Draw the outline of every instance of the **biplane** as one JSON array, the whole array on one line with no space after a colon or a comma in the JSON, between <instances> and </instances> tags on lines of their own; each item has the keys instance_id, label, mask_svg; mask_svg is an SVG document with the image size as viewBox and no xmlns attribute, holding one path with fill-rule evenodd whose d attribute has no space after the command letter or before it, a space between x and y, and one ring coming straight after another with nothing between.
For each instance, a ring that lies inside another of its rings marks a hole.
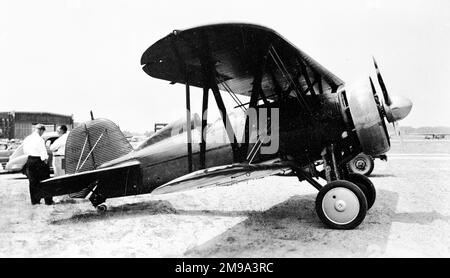
<instances>
[{"instance_id":1,"label":"biplane","mask_svg":"<svg viewBox=\"0 0 450 278\"><path fill-rule=\"evenodd\" d=\"M423 138L428 139L445 139L446 136L450 135L449 133L426 133L414 134L414 133L411 135L422 135L426 136Z\"/></svg>"},{"instance_id":2,"label":"biplane","mask_svg":"<svg viewBox=\"0 0 450 278\"><path fill-rule=\"evenodd\" d=\"M168 81L172 84L184 84L186 101L186 119L169 124L154 134L136 149L132 148L116 125L107 119L94 119L72 130L66 145L66 175L45 180L41 183L43 197L69 194L73 197L88 198L98 210L106 210L105 199L147 193L161 194L212 186L226 186L247 180L291 172L301 181L306 181L318 190L315 208L321 221L329 227L339 229L352 229L360 224L375 201L376 191L371 181L365 176L348 172L345 164L361 152L374 156L386 153L391 148L385 121L393 123L407 117L413 104L407 99L389 95L375 60L378 83L377 89L370 76L359 84L348 85L276 32L266 27L249 24L230 23L201 26L184 30L175 30L149 47L142 55L141 64L145 73L152 77ZM190 87L202 88L202 115L192 114L190 109ZM208 101L211 94L221 115L220 120L210 123L208 117ZM222 96L227 93L236 101L236 106L226 108ZM247 102L241 102L242 95L248 98ZM383 99L377 93L381 90ZM237 111L245 116L240 118Z\"/></svg>"}]
</instances>

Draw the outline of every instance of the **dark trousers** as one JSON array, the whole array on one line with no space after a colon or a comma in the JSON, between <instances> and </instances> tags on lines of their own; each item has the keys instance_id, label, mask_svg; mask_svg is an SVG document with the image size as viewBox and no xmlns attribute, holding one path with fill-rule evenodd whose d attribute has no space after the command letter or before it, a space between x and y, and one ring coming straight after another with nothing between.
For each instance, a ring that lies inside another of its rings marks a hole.
<instances>
[{"instance_id":1,"label":"dark trousers","mask_svg":"<svg viewBox=\"0 0 450 278\"><path fill-rule=\"evenodd\" d=\"M50 169L48 165L38 157L29 156L25 166L26 168L26 174L28 178L29 182L30 198L32 204L39 204L41 199L44 194L40 188L40 181L45 179L50 178ZM52 204L53 202L52 197L45 197L44 199L46 204Z\"/></svg>"}]
</instances>

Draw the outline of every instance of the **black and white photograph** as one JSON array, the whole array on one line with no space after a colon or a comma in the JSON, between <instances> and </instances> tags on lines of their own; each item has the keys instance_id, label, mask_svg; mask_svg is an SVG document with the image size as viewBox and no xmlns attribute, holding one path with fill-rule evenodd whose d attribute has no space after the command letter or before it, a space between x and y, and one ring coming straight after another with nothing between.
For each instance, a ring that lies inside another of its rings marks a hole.
<instances>
[{"instance_id":1,"label":"black and white photograph","mask_svg":"<svg viewBox=\"0 0 450 278\"><path fill-rule=\"evenodd\" d=\"M260 1L92 0L0 0L0 258L90 258L265 259L251 264L195 265L183 262L172 267L171 272L274 272L274 258L450 258L450 31L450 2L445 0L342 0Z\"/></svg>"}]
</instances>

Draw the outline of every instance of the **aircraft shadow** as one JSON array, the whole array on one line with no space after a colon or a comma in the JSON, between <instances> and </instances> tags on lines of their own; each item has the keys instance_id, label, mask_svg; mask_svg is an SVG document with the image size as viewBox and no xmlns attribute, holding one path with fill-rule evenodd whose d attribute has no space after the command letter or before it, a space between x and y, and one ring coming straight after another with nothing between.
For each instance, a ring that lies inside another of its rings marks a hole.
<instances>
[{"instance_id":1,"label":"aircraft shadow","mask_svg":"<svg viewBox=\"0 0 450 278\"><path fill-rule=\"evenodd\" d=\"M395 210L398 202L398 193L379 189L376 203L368 213L364 221L357 229L344 231L329 229L322 224L315 212L315 194L294 196L282 203L276 205L266 211L249 213L247 219L223 233L208 241L185 252L184 256L191 257L360 257L381 256L385 251L391 227L393 221L408 221L410 215L396 214ZM421 220L422 215L415 215L411 219Z\"/></svg>"},{"instance_id":2,"label":"aircraft shadow","mask_svg":"<svg viewBox=\"0 0 450 278\"><path fill-rule=\"evenodd\" d=\"M177 209L171 205L170 201L160 200L154 201L146 201L115 206L109 206L107 211L105 212L90 211L77 214L74 214L68 218L64 219L59 219L51 221L50 224L54 224L56 225L80 222L101 221L110 218L126 218L152 215L163 214L172 214L196 216L216 216L229 217L248 216L256 212L251 210L243 211L231 211L209 210L189 210ZM70 204L79 203L70 199L68 200L61 201L57 204Z\"/></svg>"},{"instance_id":3,"label":"aircraft shadow","mask_svg":"<svg viewBox=\"0 0 450 278\"><path fill-rule=\"evenodd\" d=\"M315 212L315 202L316 194L302 195L296 195L264 211L243 210L239 211L205 210L186 210L174 208L169 201L161 200L156 200L125 204L111 207L104 214L93 210L72 215L68 218L55 220L50 223L58 225L81 222L100 221L113 218L115 219L164 214L190 215L232 217L242 216L246 219L222 233L199 245L186 251L183 256L190 257L361 257L382 256L386 249L392 222L427 224L437 220L450 221L450 217L434 212L395 213L399 196L395 192L384 190L377 190L377 200L368 213L364 221L357 229L344 231L329 229L322 224Z\"/></svg>"},{"instance_id":4,"label":"aircraft shadow","mask_svg":"<svg viewBox=\"0 0 450 278\"><path fill-rule=\"evenodd\" d=\"M66 224L80 222L101 221L105 219L112 218L123 218L136 217L144 215L167 214L176 214L177 210L167 201L156 200L158 201L148 201L135 203L131 203L117 206L109 206L107 211L103 212L98 212L93 210L81 213L74 214L68 218L64 219L59 219L51 221L50 223L58 225L61 224Z\"/></svg>"}]
</instances>

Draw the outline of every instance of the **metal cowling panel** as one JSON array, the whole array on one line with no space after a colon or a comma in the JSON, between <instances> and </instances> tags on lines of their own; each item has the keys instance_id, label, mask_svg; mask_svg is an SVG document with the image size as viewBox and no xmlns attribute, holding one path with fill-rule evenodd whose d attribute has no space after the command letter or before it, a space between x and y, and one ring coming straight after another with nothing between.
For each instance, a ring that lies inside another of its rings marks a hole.
<instances>
[{"instance_id":1,"label":"metal cowling panel","mask_svg":"<svg viewBox=\"0 0 450 278\"><path fill-rule=\"evenodd\" d=\"M72 174L76 172L82 172L95 169L102 164L130 153L133 149L131 145L123 134L118 126L111 121L106 119L97 119L86 122L74 129L70 132L67 140L65 152L65 168L67 174Z\"/></svg>"}]
</instances>

